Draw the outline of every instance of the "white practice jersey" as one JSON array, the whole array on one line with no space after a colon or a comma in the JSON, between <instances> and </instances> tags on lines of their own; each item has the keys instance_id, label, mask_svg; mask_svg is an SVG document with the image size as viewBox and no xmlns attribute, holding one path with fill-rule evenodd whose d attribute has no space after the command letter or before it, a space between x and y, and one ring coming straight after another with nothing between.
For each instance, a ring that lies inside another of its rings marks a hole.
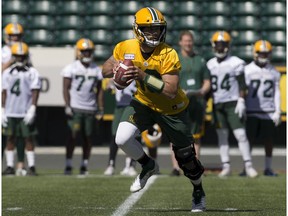
<instances>
[{"instance_id":1,"label":"white practice jersey","mask_svg":"<svg viewBox=\"0 0 288 216\"><path fill-rule=\"evenodd\" d=\"M211 86L213 93L213 103L215 104L233 101L237 101L239 97L239 86L236 77L244 73L245 62L241 59L235 56L228 56L226 59L219 63L216 57L212 58L207 62L207 66L210 71L211 77Z\"/></svg>"},{"instance_id":2,"label":"white practice jersey","mask_svg":"<svg viewBox=\"0 0 288 216\"><path fill-rule=\"evenodd\" d=\"M266 66L262 68L256 65L254 61L245 67L245 78L246 84L248 88L248 94L246 98L246 106L247 114L251 116L257 116L260 118L270 118L274 111L280 111L280 90L279 88L280 74L271 64L267 64Z\"/></svg>"},{"instance_id":3,"label":"white practice jersey","mask_svg":"<svg viewBox=\"0 0 288 216\"><path fill-rule=\"evenodd\" d=\"M97 107L97 100L96 95L94 90L96 89L97 83L103 79L102 73L102 69L95 64L96 63L91 63L88 68L84 67L82 63L78 59L72 63L66 66L63 70L61 74L64 78L69 78L73 81L71 82L70 97L70 104L71 108L92 111L96 111Z\"/></svg>"},{"instance_id":4,"label":"white practice jersey","mask_svg":"<svg viewBox=\"0 0 288 216\"><path fill-rule=\"evenodd\" d=\"M16 117L20 118L24 117L27 111L32 104L32 89L41 89L41 83L38 72L35 68L31 67L30 68L26 67L26 71L19 71L16 67L12 65L3 72L2 81L2 90L6 90L7 95L6 99L5 108L5 112L8 117Z\"/></svg>"},{"instance_id":5,"label":"white practice jersey","mask_svg":"<svg viewBox=\"0 0 288 216\"><path fill-rule=\"evenodd\" d=\"M116 93L115 91L116 106L119 107L127 106L129 105L133 95L136 91L136 83L134 80L131 84L122 90L117 90L119 89L115 88Z\"/></svg>"},{"instance_id":6,"label":"white practice jersey","mask_svg":"<svg viewBox=\"0 0 288 216\"><path fill-rule=\"evenodd\" d=\"M12 56L11 50L9 46L6 45L2 47L2 64L5 63L9 62Z\"/></svg>"}]
</instances>

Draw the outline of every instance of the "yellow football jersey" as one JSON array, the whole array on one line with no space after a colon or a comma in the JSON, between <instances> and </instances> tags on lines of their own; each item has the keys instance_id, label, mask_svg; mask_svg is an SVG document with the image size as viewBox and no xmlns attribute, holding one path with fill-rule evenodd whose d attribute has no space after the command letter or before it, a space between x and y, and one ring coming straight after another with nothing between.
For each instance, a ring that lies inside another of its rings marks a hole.
<instances>
[{"instance_id":1,"label":"yellow football jersey","mask_svg":"<svg viewBox=\"0 0 288 216\"><path fill-rule=\"evenodd\" d=\"M160 79L162 75L171 72L180 71L181 67L177 52L171 47L164 43L156 47L154 51L150 57L146 61L143 57L140 50L140 45L137 39L131 39L118 43L115 47L113 53L114 58L117 60L131 59L133 61L134 65L140 68L148 74ZM178 93L174 100L155 92L150 88L142 81L136 80L137 90L134 96L136 100L149 107L153 110L164 114L171 115L176 114L180 112L186 108L188 104L188 99L183 91L178 86Z\"/></svg>"}]
</instances>

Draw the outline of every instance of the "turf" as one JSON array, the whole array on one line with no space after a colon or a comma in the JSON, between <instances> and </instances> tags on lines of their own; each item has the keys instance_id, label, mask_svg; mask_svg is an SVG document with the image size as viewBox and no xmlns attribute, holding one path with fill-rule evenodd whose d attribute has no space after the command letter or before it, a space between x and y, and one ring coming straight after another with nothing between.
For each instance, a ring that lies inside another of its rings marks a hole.
<instances>
[{"instance_id":1,"label":"turf","mask_svg":"<svg viewBox=\"0 0 288 216\"><path fill-rule=\"evenodd\" d=\"M40 216L41 215L58 216L99 215L112 215L117 209L130 195L129 188L134 178L121 176L105 177L99 173L95 173L85 178L80 178L75 175L71 176L64 176L60 174L56 174L51 172L41 173L36 177L2 177L2 215ZM255 179L244 178L234 175L226 179L219 179L216 174L211 173L206 175L203 179L206 195L207 211L199 215L239 215L243 216L260 215L282 216L286 215L286 175L282 174L277 177L268 177L260 176ZM130 216L138 216L147 215L152 216L165 215L190 215L192 186L185 177L170 177L166 175L160 175L151 186L127 213Z\"/></svg>"}]
</instances>

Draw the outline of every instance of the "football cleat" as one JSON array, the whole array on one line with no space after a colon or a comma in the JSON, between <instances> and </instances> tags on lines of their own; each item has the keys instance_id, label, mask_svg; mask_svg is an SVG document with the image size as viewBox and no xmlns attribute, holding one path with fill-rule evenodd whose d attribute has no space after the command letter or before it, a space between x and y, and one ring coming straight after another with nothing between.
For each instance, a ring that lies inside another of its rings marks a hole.
<instances>
[{"instance_id":1,"label":"football cleat","mask_svg":"<svg viewBox=\"0 0 288 216\"><path fill-rule=\"evenodd\" d=\"M192 204L192 208L191 212L202 212L206 210L206 203L205 194L203 190L194 190L192 196L193 197Z\"/></svg>"},{"instance_id":2,"label":"football cleat","mask_svg":"<svg viewBox=\"0 0 288 216\"><path fill-rule=\"evenodd\" d=\"M224 178L231 175L231 171L230 167L224 167L220 173L219 172L218 177L223 178Z\"/></svg>"},{"instance_id":3,"label":"football cleat","mask_svg":"<svg viewBox=\"0 0 288 216\"><path fill-rule=\"evenodd\" d=\"M27 173L26 169L22 168L18 168L16 171L16 176L26 176L27 174Z\"/></svg>"},{"instance_id":4,"label":"football cleat","mask_svg":"<svg viewBox=\"0 0 288 216\"><path fill-rule=\"evenodd\" d=\"M133 166L129 167L125 167L120 173L121 175L126 176L136 176L137 174L137 172Z\"/></svg>"},{"instance_id":5,"label":"football cleat","mask_svg":"<svg viewBox=\"0 0 288 216\"><path fill-rule=\"evenodd\" d=\"M81 166L80 169L80 175L88 175L89 173L87 167L83 166Z\"/></svg>"},{"instance_id":6,"label":"football cleat","mask_svg":"<svg viewBox=\"0 0 288 216\"><path fill-rule=\"evenodd\" d=\"M72 167L68 166L66 166L64 171L64 175L72 175Z\"/></svg>"},{"instance_id":7,"label":"football cleat","mask_svg":"<svg viewBox=\"0 0 288 216\"><path fill-rule=\"evenodd\" d=\"M36 170L34 166L33 166L31 167L30 167L27 173L28 176L37 176Z\"/></svg>"},{"instance_id":8,"label":"football cleat","mask_svg":"<svg viewBox=\"0 0 288 216\"><path fill-rule=\"evenodd\" d=\"M15 175L15 169L13 167L9 167L9 165L2 173L2 175Z\"/></svg>"},{"instance_id":9,"label":"football cleat","mask_svg":"<svg viewBox=\"0 0 288 216\"><path fill-rule=\"evenodd\" d=\"M110 176L114 175L115 171L115 168L111 165L109 165L106 170L105 169L104 175L109 176Z\"/></svg>"},{"instance_id":10,"label":"football cleat","mask_svg":"<svg viewBox=\"0 0 288 216\"><path fill-rule=\"evenodd\" d=\"M141 173L137 176L130 188L130 191L133 193L137 192L144 188L148 180L152 175L160 173L159 172L159 167L156 161L155 161L151 159L146 166L143 166Z\"/></svg>"},{"instance_id":11,"label":"football cleat","mask_svg":"<svg viewBox=\"0 0 288 216\"><path fill-rule=\"evenodd\" d=\"M174 168L171 173L170 176L180 176L181 175L180 170Z\"/></svg>"},{"instance_id":12,"label":"football cleat","mask_svg":"<svg viewBox=\"0 0 288 216\"><path fill-rule=\"evenodd\" d=\"M258 174L256 170L251 166L247 166L245 169L246 173L247 176L251 178L254 178L258 176Z\"/></svg>"},{"instance_id":13,"label":"football cleat","mask_svg":"<svg viewBox=\"0 0 288 216\"><path fill-rule=\"evenodd\" d=\"M273 172L273 170L269 169L265 169L263 173L265 176L275 177L279 175L278 174Z\"/></svg>"}]
</instances>

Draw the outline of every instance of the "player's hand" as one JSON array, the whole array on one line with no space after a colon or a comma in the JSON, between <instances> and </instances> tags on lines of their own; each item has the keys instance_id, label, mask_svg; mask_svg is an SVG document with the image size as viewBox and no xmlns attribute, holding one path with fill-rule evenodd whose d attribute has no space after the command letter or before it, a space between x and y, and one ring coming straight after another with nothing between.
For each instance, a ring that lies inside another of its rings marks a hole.
<instances>
[{"instance_id":1,"label":"player's hand","mask_svg":"<svg viewBox=\"0 0 288 216\"><path fill-rule=\"evenodd\" d=\"M2 108L2 114L1 112L2 116L2 125L3 127L7 127L8 120L6 115L5 112L5 108Z\"/></svg>"},{"instance_id":2,"label":"player's hand","mask_svg":"<svg viewBox=\"0 0 288 216\"><path fill-rule=\"evenodd\" d=\"M26 114L23 120L26 125L29 125L33 123L34 121L34 119L36 115L36 107L35 105L31 105Z\"/></svg>"},{"instance_id":3,"label":"player's hand","mask_svg":"<svg viewBox=\"0 0 288 216\"><path fill-rule=\"evenodd\" d=\"M245 102L244 98L240 97L239 96L237 103L236 108L235 106L235 111L234 111L237 115L238 113L239 118L240 118L244 117L246 113L246 109Z\"/></svg>"},{"instance_id":4,"label":"player's hand","mask_svg":"<svg viewBox=\"0 0 288 216\"><path fill-rule=\"evenodd\" d=\"M274 123L276 127L280 125L281 121L281 114L280 113L276 111L277 112L274 112L272 116L272 120Z\"/></svg>"},{"instance_id":5,"label":"player's hand","mask_svg":"<svg viewBox=\"0 0 288 216\"><path fill-rule=\"evenodd\" d=\"M65 109L65 114L70 117L74 116L73 115L73 112L71 107L70 106L66 106Z\"/></svg>"},{"instance_id":6,"label":"player's hand","mask_svg":"<svg viewBox=\"0 0 288 216\"><path fill-rule=\"evenodd\" d=\"M102 109L98 109L96 112L95 118L99 121L103 119L104 115L104 110Z\"/></svg>"}]
</instances>

